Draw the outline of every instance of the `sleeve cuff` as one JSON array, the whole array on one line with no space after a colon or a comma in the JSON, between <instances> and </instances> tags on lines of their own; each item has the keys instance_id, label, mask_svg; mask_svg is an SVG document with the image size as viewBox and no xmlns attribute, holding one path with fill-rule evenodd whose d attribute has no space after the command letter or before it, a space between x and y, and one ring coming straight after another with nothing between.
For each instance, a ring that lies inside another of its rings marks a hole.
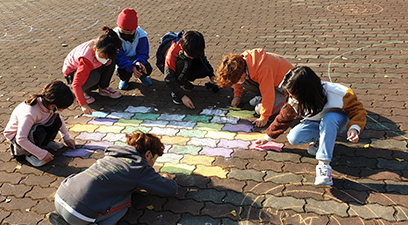
<instances>
[{"instance_id":1,"label":"sleeve cuff","mask_svg":"<svg viewBox=\"0 0 408 225\"><path fill-rule=\"evenodd\" d=\"M269 142L273 141L272 140L272 138L267 135L265 135L264 138L266 140Z\"/></svg>"},{"instance_id":2,"label":"sleeve cuff","mask_svg":"<svg viewBox=\"0 0 408 225\"><path fill-rule=\"evenodd\" d=\"M360 134L361 128L357 125L354 125L350 126L349 130L352 129L356 129L358 133L359 134Z\"/></svg>"}]
</instances>

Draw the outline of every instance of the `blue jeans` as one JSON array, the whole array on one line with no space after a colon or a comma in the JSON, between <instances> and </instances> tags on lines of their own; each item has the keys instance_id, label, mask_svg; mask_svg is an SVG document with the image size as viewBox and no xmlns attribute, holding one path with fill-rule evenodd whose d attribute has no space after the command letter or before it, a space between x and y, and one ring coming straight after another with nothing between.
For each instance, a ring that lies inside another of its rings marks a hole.
<instances>
[{"instance_id":1,"label":"blue jeans","mask_svg":"<svg viewBox=\"0 0 408 225\"><path fill-rule=\"evenodd\" d=\"M320 121L314 121L306 120L297 125L291 130L287 136L288 141L293 145L298 145L313 142L319 141L319 146L318 150L316 154L316 159L319 160L331 161L333 155L334 147L337 135L339 133L346 131L346 127L349 120L347 114L341 110L337 110L339 111L330 112L325 115Z\"/></svg>"}]
</instances>

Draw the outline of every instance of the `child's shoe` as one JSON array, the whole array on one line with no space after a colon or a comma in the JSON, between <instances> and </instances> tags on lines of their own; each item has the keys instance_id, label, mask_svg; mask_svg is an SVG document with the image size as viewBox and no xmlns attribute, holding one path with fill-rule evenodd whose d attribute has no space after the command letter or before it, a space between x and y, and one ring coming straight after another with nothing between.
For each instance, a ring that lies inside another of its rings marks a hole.
<instances>
[{"instance_id":1,"label":"child's shoe","mask_svg":"<svg viewBox=\"0 0 408 225\"><path fill-rule=\"evenodd\" d=\"M152 81L147 77L141 77L139 78L142 83L144 86L148 86L152 85Z\"/></svg>"},{"instance_id":2,"label":"child's shoe","mask_svg":"<svg viewBox=\"0 0 408 225\"><path fill-rule=\"evenodd\" d=\"M318 152L319 142L310 142L307 152L308 152L308 154L315 156L316 156L317 150Z\"/></svg>"},{"instance_id":3,"label":"child's shoe","mask_svg":"<svg viewBox=\"0 0 408 225\"><path fill-rule=\"evenodd\" d=\"M194 89L194 85L192 83L188 82L187 84L181 86L181 88L185 91L192 91Z\"/></svg>"},{"instance_id":4,"label":"child's shoe","mask_svg":"<svg viewBox=\"0 0 408 225\"><path fill-rule=\"evenodd\" d=\"M114 90L110 87L107 87L103 89L99 89L99 93L101 96L105 96L116 99L117 98L118 98L122 96L120 92Z\"/></svg>"},{"instance_id":5,"label":"child's shoe","mask_svg":"<svg viewBox=\"0 0 408 225\"><path fill-rule=\"evenodd\" d=\"M332 169L330 165L319 162L319 163L316 167L316 176L314 184L317 185L333 185L332 177L331 173L331 169Z\"/></svg>"},{"instance_id":6,"label":"child's shoe","mask_svg":"<svg viewBox=\"0 0 408 225\"><path fill-rule=\"evenodd\" d=\"M39 167L45 165L45 162L37 158L36 156L32 155L28 155L25 157L26 161L27 161L32 165L36 167Z\"/></svg>"},{"instance_id":7,"label":"child's shoe","mask_svg":"<svg viewBox=\"0 0 408 225\"><path fill-rule=\"evenodd\" d=\"M250 100L249 103L251 106L255 106L262 102L262 97L260 96L256 96Z\"/></svg>"},{"instance_id":8,"label":"child's shoe","mask_svg":"<svg viewBox=\"0 0 408 225\"><path fill-rule=\"evenodd\" d=\"M128 85L129 81L127 80L122 81L122 79L119 83L119 84L118 88L122 90L126 90L128 87Z\"/></svg>"},{"instance_id":9,"label":"child's shoe","mask_svg":"<svg viewBox=\"0 0 408 225\"><path fill-rule=\"evenodd\" d=\"M84 94L85 99L88 105L89 104L90 104L94 102L95 100L93 97L86 94Z\"/></svg>"},{"instance_id":10,"label":"child's shoe","mask_svg":"<svg viewBox=\"0 0 408 225\"><path fill-rule=\"evenodd\" d=\"M49 213L48 218L51 224L56 225L69 225L69 223L64 219L62 215L61 215L56 211L52 211L54 212Z\"/></svg>"},{"instance_id":11,"label":"child's shoe","mask_svg":"<svg viewBox=\"0 0 408 225\"><path fill-rule=\"evenodd\" d=\"M63 148L64 146L64 144L60 142L52 141L51 141L45 146L43 147L46 149L55 150L59 150Z\"/></svg>"},{"instance_id":12,"label":"child's shoe","mask_svg":"<svg viewBox=\"0 0 408 225\"><path fill-rule=\"evenodd\" d=\"M182 100L178 98L177 97L175 93L173 92L172 91L171 95L174 103L178 105L183 104Z\"/></svg>"}]
</instances>

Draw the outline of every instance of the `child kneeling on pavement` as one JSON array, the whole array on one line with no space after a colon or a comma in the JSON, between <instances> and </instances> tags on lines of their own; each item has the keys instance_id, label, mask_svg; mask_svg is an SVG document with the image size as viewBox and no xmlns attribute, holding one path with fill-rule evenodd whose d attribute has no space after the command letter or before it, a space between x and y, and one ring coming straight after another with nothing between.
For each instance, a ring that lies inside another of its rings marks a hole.
<instances>
[{"instance_id":1,"label":"child kneeling on pavement","mask_svg":"<svg viewBox=\"0 0 408 225\"><path fill-rule=\"evenodd\" d=\"M78 224L78 225L95 223L100 225L107 224L114 224L124 216L131 205L131 196L132 192L139 188L145 190L150 193L166 197L176 195L178 190L176 182L162 176L152 168L157 158L163 154L164 146L160 140L156 135L145 133L135 133L133 134L126 134L128 146L119 146L113 145L106 148L104 158L97 160L91 167L80 173L72 175L66 178L61 184L55 195L55 203L56 211L50 213L49 218L50 222L54 224Z\"/></svg>"}]
</instances>

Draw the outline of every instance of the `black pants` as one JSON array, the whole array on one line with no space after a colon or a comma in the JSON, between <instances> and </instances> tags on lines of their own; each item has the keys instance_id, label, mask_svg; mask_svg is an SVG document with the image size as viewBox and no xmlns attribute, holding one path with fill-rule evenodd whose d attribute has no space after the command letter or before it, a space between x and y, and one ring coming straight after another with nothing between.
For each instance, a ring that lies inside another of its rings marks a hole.
<instances>
[{"instance_id":1,"label":"black pants","mask_svg":"<svg viewBox=\"0 0 408 225\"><path fill-rule=\"evenodd\" d=\"M127 70L123 69L117 68L117 75L119 76L120 80L125 81L129 81L133 74L133 72L128 72ZM153 69L149 62L148 62L144 65L146 69L146 71L147 73L142 75L141 78L149 76L152 72Z\"/></svg>"},{"instance_id":2,"label":"black pants","mask_svg":"<svg viewBox=\"0 0 408 225\"><path fill-rule=\"evenodd\" d=\"M49 143L54 140L62 125L62 122L60 118L59 114L55 114L45 125L35 125L31 128L28 139L32 142L37 146L42 147L40 146L45 146ZM13 156L24 155L29 155L30 153L24 149L24 148L17 144L15 138L11 141L11 152Z\"/></svg>"}]
</instances>

